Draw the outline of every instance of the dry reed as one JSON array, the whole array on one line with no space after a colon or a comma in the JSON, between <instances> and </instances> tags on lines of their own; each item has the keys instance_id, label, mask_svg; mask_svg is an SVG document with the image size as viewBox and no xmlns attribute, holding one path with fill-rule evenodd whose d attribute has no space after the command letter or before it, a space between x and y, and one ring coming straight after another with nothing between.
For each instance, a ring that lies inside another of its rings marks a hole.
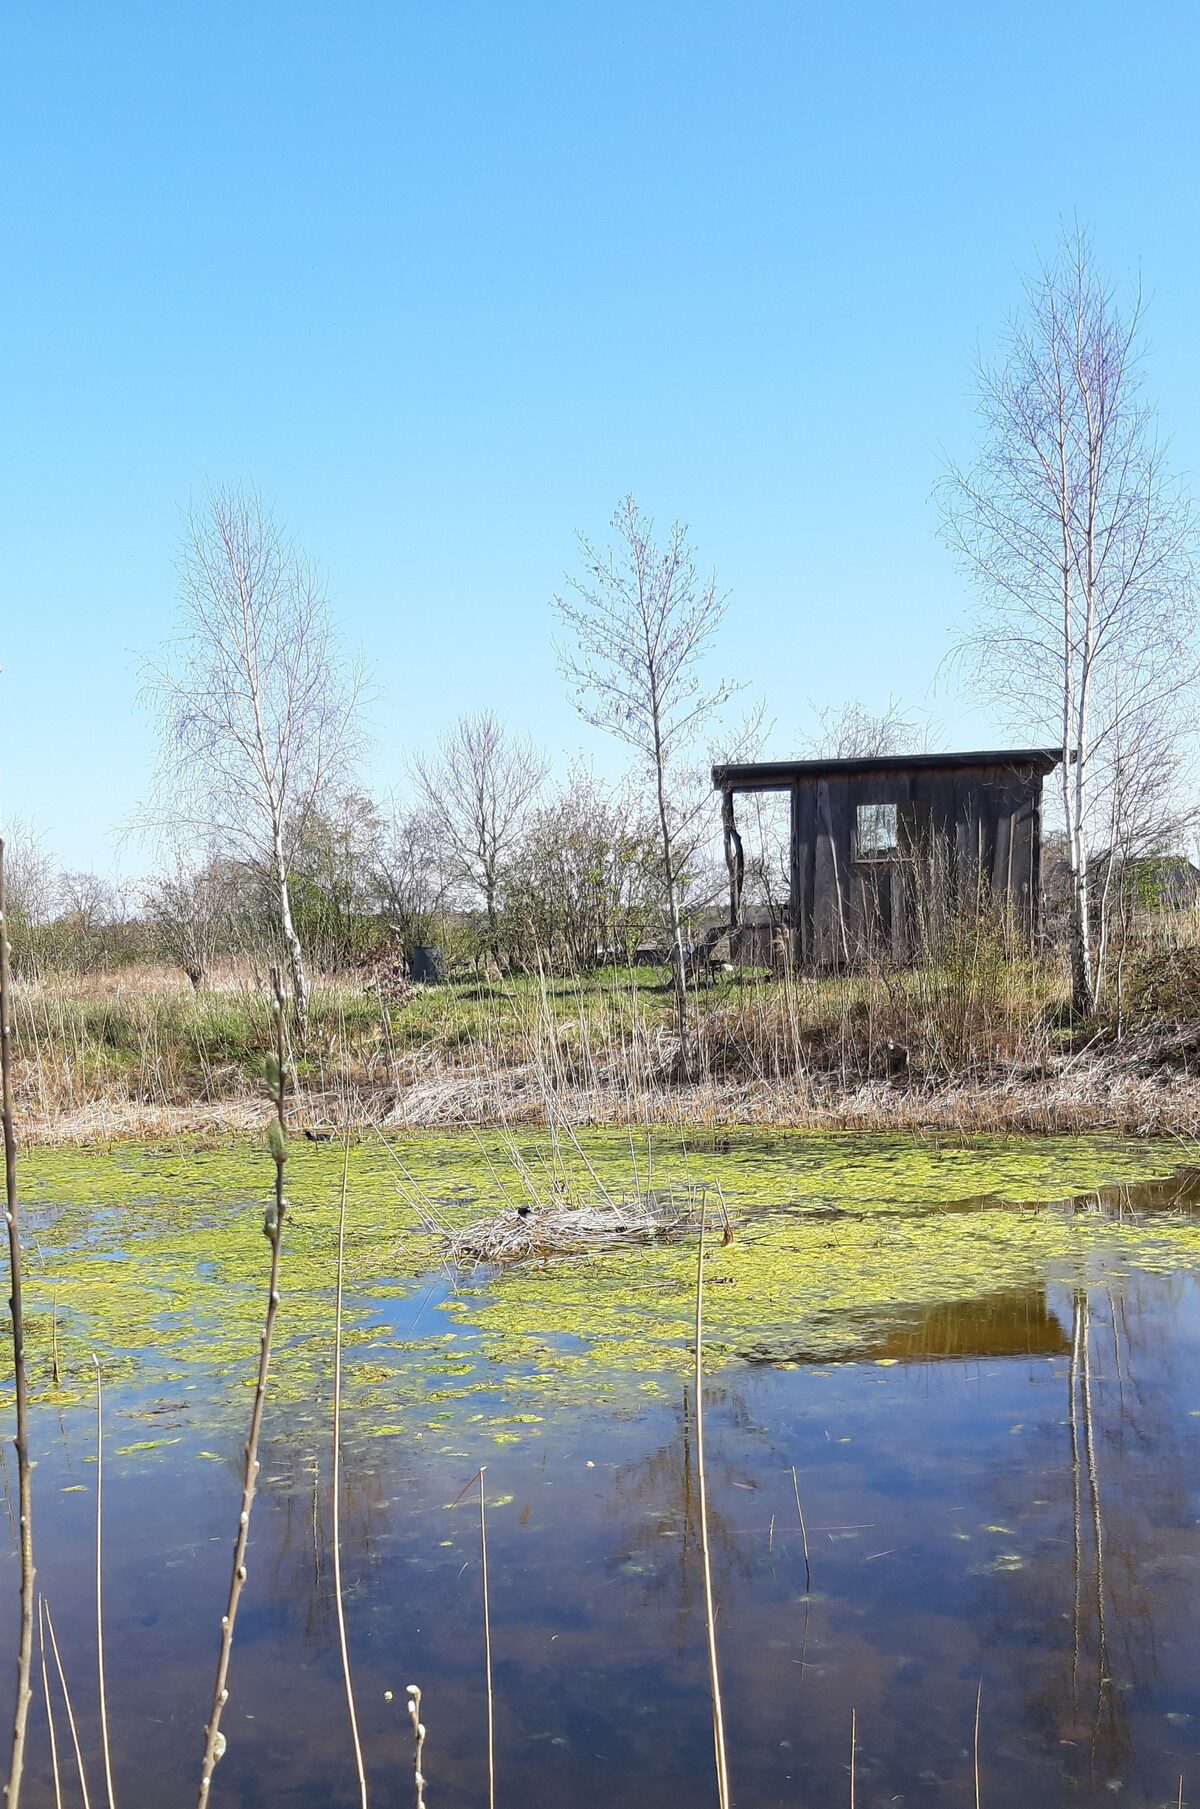
<instances>
[{"instance_id":1,"label":"dry reed","mask_svg":"<svg viewBox=\"0 0 1200 1809\"><path fill-rule=\"evenodd\" d=\"M981 1809L981 1786L980 1763L980 1725L982 1682L982 1676L978 1684L974 1719L973 1742L973 1768L975 1809Z\"/></svg>"},{"instance_id":2,"label":"dry reed","mask_svg":"<svg viewBox=\"0 0 1200 1809\"><path fill-rule=\"evenodd\" d=\"M84 1809L90 1809L90 1797L87 1783L86 1770L76 1721L57 1640L49 1603L43 1598L47 1628L50 1634L51 1645L68 1720Z\"/></svg>"},{"instance_id":3,"label":"dry reed","mask_svg":"<svg viewBox=\"0 0 1200 1809\"><path fill-rule=\"evenodd\" d=\"M93 1352L96 1381L96 1518L95 1574L94 1581L97 1642L98 1697L102 1752L108 1809L116 1809L110 1748L107 1700L103 1600L102 1552L103 1548L103 1407L100 1363Z\"/></svg>"},{"instance_id":4,"label":"dry reed","mask_svg":"<svg viewBox=\"0 0 1200 1809\"><path fill-rule=\"evenodd\" d=\"M495 1809L495 1745L492 1655L485 1496L485 1466L481 1466L478 1474L479 1490L482 1596L485 1659L488 1809Z\"/></svg>"},{"instance_id":5,"label":"dry reed","mask_svg":"<svg viewBox=\"0 0 1200 1809\"><path fill-rule=\"evenodd\" d=\"M795 1500L801 1534L805 1570L806 1592L811 1592L812 1583L809 1550L804 1517L799 1493L796 1467L792 1465L791 1472L794 1489Z\"/></svg>"},{"instance_id":6,"label":"dry reed","mask_svg":"<svg viewBox=\"0 0 1200 1809\"><path fill-rule=\"evenodd\" d=\"M351 1671L345 1617L341 1562L340 1505L342 1338L345 1234L350 1146L348 1132L344 1137L338 1232L335 1319L331 1500L332 1504L332 1546L335 1606L343 1684L354 1752L361 1809L367 1809L368 1793Z\"/></svg>"},{"instance_id":7,"label":"dry reed","mask_svg":"<svg viewBox=\"0 0 1200 1809\"><path fill-rule=\"evenodd\" d=\"M698 1243L695 1324L694 1417L700 1544L704 1586L705 1615L718 1802L719 1809L730 1809L730 1789L716 1633L716 1619L709 1531L703 1427L703 1294L704 1220L701 1216Z\"/></svg>"},{"instance_id":8,"label":"dry reed","mask_svg":"<svg viewBox=\"0 0 1200 1809\"><path fill-rule=\"evenodd\" d=\"M514 1264L535 1259L565 1258L640 1244L677 1242L694 1230L707 1211L706 1189L691 1187L617 1199L606 1190L602 1202L577 1195L568 1197L536 1198L532 1205L505 1208L493 1216L475 1223L448 1238L449 1253L456 1261ZM728 1212L722 1200L726 1243L733 1238Z\"/></svg>"},{"instance_id":9,"label":"dry reed","mask_svg":"<svg viewBox=\"0 0 1200 1809\"><path fill-rule=\"evenodd\" d=\"M62 1809L62 1794L58 1755L57 1737L46 1660L44 1609L44 1600L39 1596L38 1607L39 1658L50 1748L51 1766L56 1809Z\"/></svg>"},{"instance_id":10,"label":"dry reed","mask_svg":"<svg viewBox=\"0 0 1200 1809\"><path fill-rule=\"evenodd\" d=\"M4 842L0 838L0 1116L3 1128L6 1218L10 1280L10 1319L14 1372L16 1428L14 1442L18 1467L19 1573L20 1611L15 1709L5 1798L7 1809L17 1809L22 1783L28 1714L31 1698L35 1568L32 1542L31 1475L28 1435L28 1400L24 1342L22 1271L12 1075L12 1029L10 953L4 891Z\"/></svg>"}]
</instances>

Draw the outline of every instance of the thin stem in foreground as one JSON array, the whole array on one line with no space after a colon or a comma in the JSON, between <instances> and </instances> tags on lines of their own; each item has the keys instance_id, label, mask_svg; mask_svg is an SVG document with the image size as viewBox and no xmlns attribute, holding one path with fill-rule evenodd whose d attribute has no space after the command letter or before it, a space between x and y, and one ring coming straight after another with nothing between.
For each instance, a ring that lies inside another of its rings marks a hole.
<instances>
[{"instance_id":1,"label":"thin stem in foreground","mask_svg":"<svg viewBox=\"0 0 1200 1809\"><path fill-rule=\"evenodd\" d=\"M24 1343L22 1274L12 1080L12 1032L10 954L4 887L4 843L0 838L0 1114L3 1130L7 1238L10 1274L10 1317L14 1372L16 1427L14 1444L17 1456L20 1569L20 1615L18 1640L16 1696L8 1777L5 1790L6 1809L17 1809L22 1781L28 1712L31 1699L35 1570L31 1526L31 1470L28 1441L28 1406Z\"/></svg>"},{"instance_id":2,"label":"thin stem in foreground","mask_svg":"<svg viewBox=\"0 0 1200 1809\"><path fill-rule=\"evenodd\" d=\"M90 1809L90 1798L87 1784L86 1773L78 1731L49 1605L43 1596L47 1629L49 1631L56 1669L63 1695L77 1768L84 1809Z\"/></svg>"},{"instance_id":3,"label":"thin stem in foreground","mask_svg":"<svg viewBox=\"0 0 1200 1809\"><path fill-rule=\"evenodd\" d=\"M494 1707L488 1573L484 1473L487 1466L481 1466L479 1474L480 1520L482 1570L482 1593L485 1657L487 1732L488 1799L489 1809L495 1809Z\"/></svg>"},{"instance_id":4,"label":"thin stem in foreground","mask_svg":"<svg viewBox=\"0 0 1200 1809\"><path fill-rule=\"evenodd\" d=\"M714 1747L719 1809L730 1809L730 1790L716 1636L714 1596L709 1532L703 1434L703 1341L702 1294L705 1229L702 1211L698 1248L695 1326L695 1441L700 1543L703 1569L706 1625L712 1707Z\"/></svg>"},{"instance_id":5,"label":"thin stem in foreground","mask_svg":"<svg viewBox=\"0 0 1200 1809\"><path fill-rule=\"evenodd\" d=\"M115 1809L115 1798L111 1764L108 1722L103 1614L102 1563L103 1517L103 1419L101 1374L99 1362L94 1353L92 1358L96 1373L96 1521L95 1594L97 1646L99 1716L108 1808Z\"/></svg>"},{"instance_id":6,"label":"thin stem in foreground","mask_svg":"<svg viewBox=\"0 0 1200 1809\"><path fill-rule=\"evenodd\" d=\"M367 1786L350 1665L345 1619L342 1580L340 1538L340 1468L341 1378L345 1223L348 1185L349 1137L347 1131L344 1143L338 1233L334 1354L332 1469L332 1540L336 1614L343 1681L354 1751L361 1809L368 1809Z\"/></svg>"},{"instance_id":7,"label":"thin stem in foreground","mask_svg":"<svg viewBox=\"0 0 1200 1809\"><path fill-rule=\"evenodd\" d=\"M809 1552L804 1517L799 1493L796 1467L792 1466L791 1472L801 1534L806 1580L806 1592L811 1592L811 1572Z\"/></svg>"},{"instance_id":8,"label":"thin stem in foreground","mask_svg":"<svg viewBox=\"0 0 1200 1809\"><path fill-rule=\"evenodd\" d=\"M58 1754L57 1737L50 1690L46 1656L44 1600L39 1597L38 1606L39 1658L49 1737L53 1783L56 1809L63 1809Z\"/></svg>"},{"instance_id":9,"label":"thin stem in foreground","mask_svg":"<svg viewBox=\"0 0 1200 1809\"><path fill-rule=\"evenodd\" d=\"M981 1790L979 1748L982 1681L981 1676L977 1690L977 1698L975 1707L973 1749L974 1773L974 1797L975 1809L981 1809Z\"/></svg>"},{"instance_id":10,"label":"thin stem in foreground","mask_svg":"<svg viewBox=\"0 0 1200 1809\"><path fill-rule=\"evenodd\" d=\"M423 1752L426 1735L426 1729L420 1714L422 1693L418 1685L411 1684L407 1686L408 1710L414 1733L414 1771L415 1809L426 1809L424 1793L425 1779L423 1773Z\"/></svg>"},{"instance_id":11,"label":"thin stem in foreground","mask_svg":"<svg viewBox=\"0 0 1200 1809\"><path fill-rule=\"evenodd\" d=\"M275 1164L274 1198L264 1217L264 1228L271 1250L267 1308L260 1343L260 1354L249 1433L245 1449L242 1502L234 1548L228 1600L221 1624L221 1634L211 1713L206 1732L197 1809L206 1809L213 1771L225 1745L220 1729L221 1714L229 1694L227 1680L237 1613L246 1578L246 1556L250 1518L260 1466L258 1451L270 1363L272 1336L278 1309L281 1238L286 1209L284 1173L287 1158L285 1100L286 1081L283 995L278 968L271 969L275 1005L276 1051L267 1072L275 1093L275 1114L268 1126L268 1142Z\"/></svg>"}]
</instances>

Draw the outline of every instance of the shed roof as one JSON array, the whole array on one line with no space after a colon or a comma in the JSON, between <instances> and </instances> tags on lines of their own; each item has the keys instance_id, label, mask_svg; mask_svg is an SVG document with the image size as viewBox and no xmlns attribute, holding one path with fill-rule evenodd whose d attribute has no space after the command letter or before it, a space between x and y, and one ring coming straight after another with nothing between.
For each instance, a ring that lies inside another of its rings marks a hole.
<instances>
[{"instance_id":1,"label":"shed roof","mask_svg":"<svg viewBox=\"0 0 1200 1809\"><path fill-rule=\"evenodd\" d=\"M1046 775L1063 760L1061 746L945 753L925 753L864 758L818 759L714 765L712 772L713 787L752 790L787 789L795 780L835 776L882 776L890 773L926 770L965 770L991 768L1030 769Z\"/></svg>"}]
</instances>

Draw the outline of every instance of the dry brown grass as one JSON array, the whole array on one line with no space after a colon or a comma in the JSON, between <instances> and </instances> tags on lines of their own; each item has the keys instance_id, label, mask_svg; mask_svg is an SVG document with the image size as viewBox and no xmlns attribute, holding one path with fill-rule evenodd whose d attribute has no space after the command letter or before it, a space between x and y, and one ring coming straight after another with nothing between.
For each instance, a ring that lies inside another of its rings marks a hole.
<instances>
[{"instance_id":1,"label":"dry brown grass","mask_svg":"<svg viewBox=\"0 0 1200 1809\"><path fill-rule=\"evenodd\" d=\"M540 975L460 981L389 1006L355 983L331 979L315 988L309 1039L295 1061L298 1111L306 1124L331 1123L344 1097L356 1119L411 1127L544 1121L556 1111L575 1123L767 1124L903 1130L1196 1132L1200 1123L1200 1028L1185 1020L1196 936L1180 932L1140 946L1123 966L1123 1023L1065 1029L1066 974L1057 962L1013 959L992 938L966 936L933 961L904 970L882 967L839 978L742 972L698 989L695 1015L699 1076L681 1083L668 977L650 970L611 970L578 979ZM104 1141L180 1134L218 1138L256 1127L261 1116L259 1077L272 1032L269 1000L251 968L226 968L202 994L172 970L139 966L105 974L44 979L20 986L16 1004L16 1084L20 1114L31 1140ZM1152 1009L1166 995L1170 1013Z\"/></svg>"}]
</instances>

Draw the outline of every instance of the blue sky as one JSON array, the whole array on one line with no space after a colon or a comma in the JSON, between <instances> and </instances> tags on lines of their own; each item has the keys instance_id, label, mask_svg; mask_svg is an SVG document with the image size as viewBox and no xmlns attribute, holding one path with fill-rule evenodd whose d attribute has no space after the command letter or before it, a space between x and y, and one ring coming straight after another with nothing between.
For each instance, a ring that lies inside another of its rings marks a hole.
<instances>
[{"instance_id":1,"label":"blue sky","mask_svg":"<svg viewBox=\"0 0 1200 1809\"><path fill-rule=\"evenodd\" d=\"M0 762L3 810L34 819L66 866L113 865L113 832L144 792L152 740L136 705L138 658L169 631L181 510L208 479L257 482L326 570L338 618L374 668L372 781L382 790L401 778L404 754L461 710L493 705L561 756L583 749L614 758L575 718L554 669L548 607L580 527L596 535L626 489L663 523L679 514L732 597L719 665L767 700L785 753L818 703L897 696L922 705L963 610L963 587L935 538L930 492L943 450L971 446L970 360L994 338L1035 253L1073 215L1092 225L1101 262L1120 280L1142 274L1151 297L1149 378L1181 468L1200 465L1197 10L1192 4L993 0L991 4L660 4L660 0L334 3L9 3L0 22L0 352L5 431L0 439ZM988 742L997 726L945 685L931 703L950 743Z\"/></svg>"}]
</instances>

